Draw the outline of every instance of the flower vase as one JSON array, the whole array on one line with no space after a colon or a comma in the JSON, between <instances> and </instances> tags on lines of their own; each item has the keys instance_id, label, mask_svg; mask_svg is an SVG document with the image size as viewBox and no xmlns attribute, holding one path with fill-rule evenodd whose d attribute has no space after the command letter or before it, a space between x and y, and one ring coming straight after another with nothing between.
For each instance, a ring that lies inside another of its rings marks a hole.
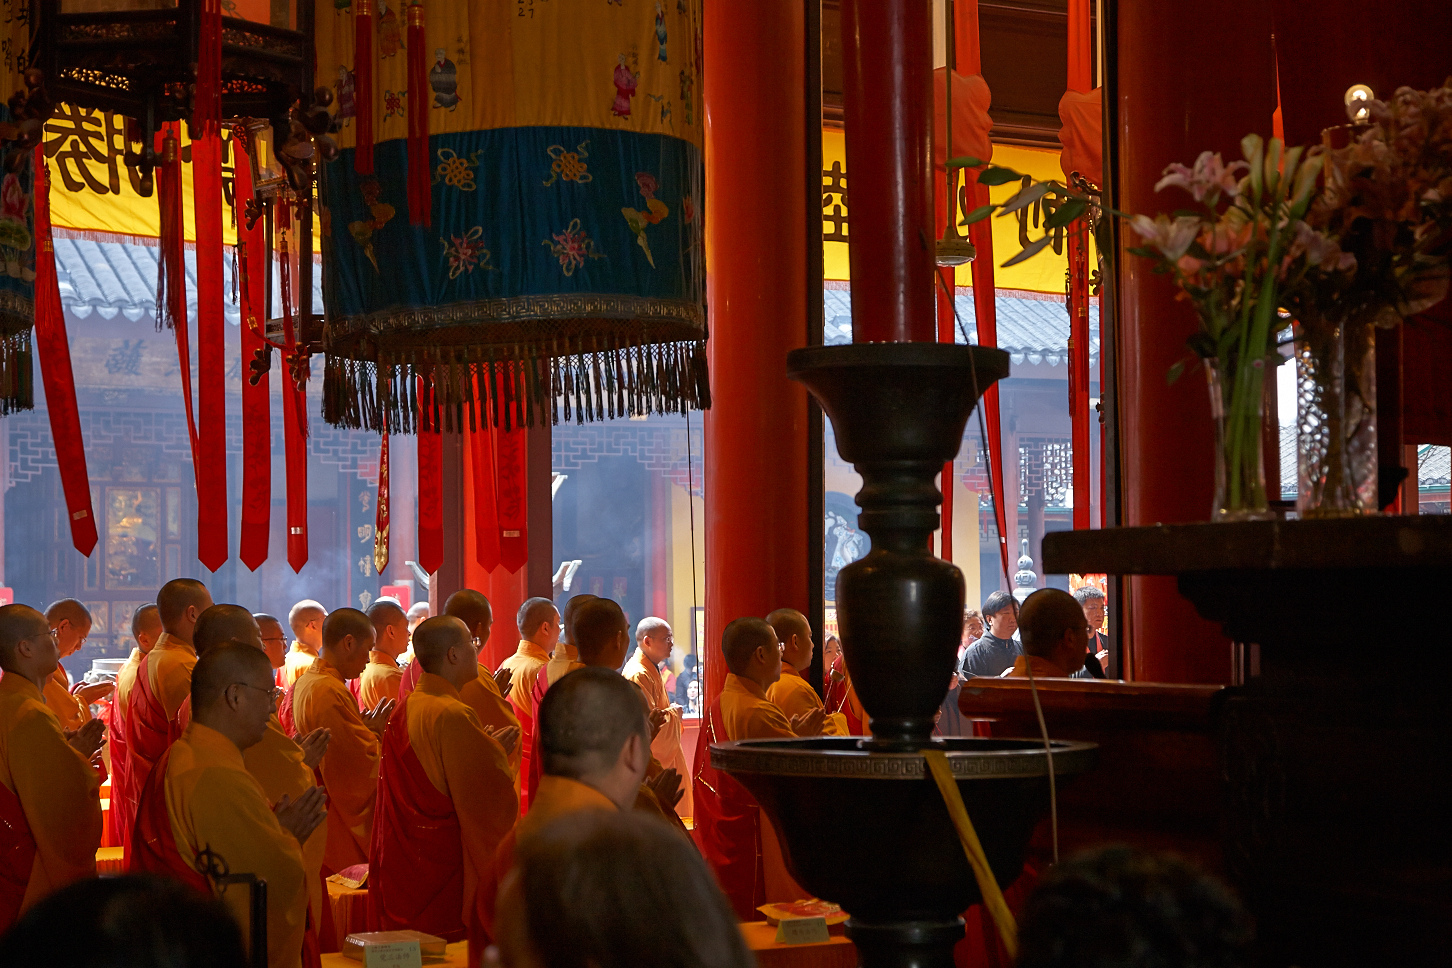
<instances>
[{"instance_id":1,"label":"flower vase","mask_svg":"<svg viewBox=\"0 0 1452 968\"><path fill-rule=\"evenodd\" d=\"M1275 514L1269 510L1264 470L1263 435L1265 414L1263 389L1264 363L1258 360L1246 365L1243 372L1232 371L1213 358L1204 361L1215 432L1215 492L1211 521L1224 522L1271 519Z\"/></svg>"},{"instance_id":2,"label":"flower vase","mask_svg":"<svg viewBox=\"0 0 1452 968\"><path fill-rule=\"evenodd\" d=\"M1374 326L1367 321L1302 320L1296 340L1298 436L1298 514L1303 518L1341 518L1376 514L1378 509L1378 484Z\"/></svg>"}]
</instances>

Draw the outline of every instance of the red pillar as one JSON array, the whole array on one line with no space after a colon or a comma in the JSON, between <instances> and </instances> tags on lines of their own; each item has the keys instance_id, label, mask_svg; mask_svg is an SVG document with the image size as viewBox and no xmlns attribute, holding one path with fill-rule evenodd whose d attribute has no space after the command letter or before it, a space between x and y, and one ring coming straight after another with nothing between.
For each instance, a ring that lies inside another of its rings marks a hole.
<instances>
[{"instance_id":1,"label":"red pillar","mask_svg":"<svg viewBox=\"0 0 1452 968\"><path fill-rule=\"evenodd\" d=\"M1169 162L1192 163L1202 150L1220 151L1227 161L1240 157L1239 141L1247 132L1269 133L1275 93L1269 5L1253 0L1230 0L1208 19L1192 6L1151 0L1124 0L1118 5L1116 77L1118 208L1133 213L1169 212L1182 204L1172 193L1155 194L1154 185ZM1198 370L1169 385L1165 377L1171 365L1186 354L1185 340L1197 323L1188 303L1175 300L1175 289L1166 277L1151 274L1149 262L1121 250L1138 242L1126 228L1121 235L1119 290L1118 377L1123 523L1129 526L1208 520L1213 496L1212 426L1204 376ZM1142 577L1127 581L1127 628L1135 678L1142 681L1229 682L1231 670L1231 648L1217 627L1204 620L1178 595L1172 578Z\"/></svg>"},{"instance_id":2,"label":"red pillar","mask_svg":"<svg viewBox=\"0 0 1452 968\"><path fill-rule=\"evenodd\" d=\"M719 646L724 625L740 616L763 616L776 607L807 608L807 399L805 389L786 378L786 353L806 343L807 258L805 197L797 190L778 191L769 205L756 204L764 188L805 169L804 76L805 37L803 5L776 0L741 0L705 6L704 55L707 286L712 332L709 344L713 405L705 420L706 625L705 702L715 702L726 673Z\"/></svg>"},{"instance_id":3,"label":"red pillar","mask_svg":"<svg viewBox=\"0 0 1452 968\"><path fill-rule=\"evenodd\" d=\"M934 264L933 179L930 135L933 115L931 3L926 0L841 0L847 169L856 188L851 209L852 241L849 250L854 341L936 341L937 332L932 273Z\"/></svg>"}]
</instances>

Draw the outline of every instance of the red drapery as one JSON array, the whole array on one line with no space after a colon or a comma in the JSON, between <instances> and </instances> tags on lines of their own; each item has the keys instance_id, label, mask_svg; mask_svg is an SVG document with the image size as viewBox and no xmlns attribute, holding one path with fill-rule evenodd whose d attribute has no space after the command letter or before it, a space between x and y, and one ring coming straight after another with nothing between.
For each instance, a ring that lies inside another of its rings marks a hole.
<instances>
[{"instance_id":1,"label":"red drapery","mask_svg":"<svg viewBox=\"0 0 1452 968\"><path fill-rule=\"evenodd\" d=\"M1070 326L1067 359L1072 462L1073 522L1075 529L1088 529L1091 523L1090 388L1088 302L1089 298L1088 227L1085 219L1078 219L1067 231L1069 273L1067 297ZM1059 107L1067 129L1098 131L1097 116L1082 111L1093 83L1093 43L1088 0L1070 0L1068 8L1068 92ZM1065 149L1060 160L1066 175L1074 171L1091 180L1099 166L1092 164L1092 157L1099 155L1099 139L1092 136L1064 139ZM1073 120L1083 119L1077 128ZM1096 97L1088 106L1099 103Z\"/></svg>"},{"instance_id":2,"label":"red drapery","mask_svg":"<svg viewBox=\"0 0 1452 968\"><path fill-rule=\"evenodd\" d=\"M243 323L240 334L243 368L242 394L243 458L242 506L238 557L254 572L268 558L271 502L271 483L270 369L255 373L251 366L269 354L263 335L265 328L265 287L267 267L271 256L264 221L260 218L248 230L245 217L248 202L253 198L250 178L239 177L234 180L234 211L239 233L238 244L239 294ZM236 166L240 170L246 158L244 140L233 139L232 144L237 151Z\"/></svg>"}]
</instances>

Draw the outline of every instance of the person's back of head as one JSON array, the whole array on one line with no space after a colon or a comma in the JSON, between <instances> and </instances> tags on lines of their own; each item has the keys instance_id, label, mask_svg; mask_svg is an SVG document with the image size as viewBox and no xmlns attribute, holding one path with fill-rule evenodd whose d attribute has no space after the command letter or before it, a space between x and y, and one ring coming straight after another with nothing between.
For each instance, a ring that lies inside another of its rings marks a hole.
<instances>
[{"instance_id":1,"label":"person's back of head","mask_svg":"<svg viewBox=\"0 0 1452 968\"><path fill-rule=\"evenodd\" d=\"M256 677L259 688L263 681L271 682L273 674L272 666L265 653L256 646L233 642L225 642L213 646L202 654L193 668L190 692L193 719L204 723L212 709L225 702L225 692L233 685L248 684L247 679Z\"/></svg>"},{"instance_id":2,"label":"person's back of head","mask_svg":"<svg viewBox=\"0 0 1452 968\"><path fill-rule=\"evenodd\" d=\"M1049 870L1028 898L1019 925L1019 968L1235 968L1250 964L1253 922L1235 897L1222 884L1179 857L1142 852L1126 846L1108 846L1080 854Z\"/></svg>"},{"instance_id":3,"label":"person's back of head","mask_svg":"<svg viewBox=\"0 0 1452 968\"><path fill-rule=\"evenodd\" d=\"M137 608L133 614L130 629L132 638L143 651L149 651L161 633L162 627L158 606L154 603L147 603Z\"/></svg>"},{"instance_id":4,"label":"person's back of head","mask_svg":"<svg viewBox=\"0 0 1452 968\"><path fill-rule=\"evenodd\" d=\"M532 640L539 634L546 623L554 621L558 616L553 603L549 598L533 597L522 603L517 613L516 622L519 633L523 639Z\"/></svg>"},{"instance_id":5,"label":"person's back of head","mask_svg":"<svg viewBox=\"0 0 1452 968\"><path fill-rule=\"evenodd\" d=\"M1083 631L1087 628L1082 607L1070 594L1059 589L1043 588L1029 595L1020 608L1018 622L1024 653L1051 660L1063 644L1066 631Z\"/></svg>"},{"instance_id":6,"label":"person's back of head","mask_svg":"<svg viewBox=\"0 0 1452 968\"><path fill-rule=\"evenodd\" d=\"M88 608L81 601L71 598L65 598L52 603L44 612L45 617L51 628L58 627L61 622L67 622L76 627L89 630L93 623L93 618Z\"/></svg>"},{"instance_id":7,"label":"person's back of head","mask_svg":"<svg viewBox=\"0 0 1452 968\"><path fill-rule=\"evenodd\" d=\"M59 890L30 909L0 940L0 964L10 968L247 968L248 963L239 925L224 904L174 880L150 875L131 875L86 879Z\"/></svg>"},{"instance_id":8,"label":"person's back of head","mask_svg":"<svg viewBox=\"0 0 1452 968\"><path fill-rule=\"evenodd\" d=\"M39 641L39 637L48 634L49 628L44 615L30 606L20 603L0 606L0 667L25 677L36 675L47 675L54 671L54 666L47 661L43 663L29 653L50 653L49 644ZM23 641L31 647L21 649ZM40 665L50 665L50 669L42 669Z\"/></svg>"},{"instance_id":9,"label":"person's back of head","mask_svg":"<svg viewBox=\"0 0 1452 968\"><path fill-rule=\"evenodd\" d=\"M544 774L579 780L607 771L615 764L623 748L632 736L641 737L647 749L650 741L650 728L644 699L638 687L612 670L588 666L566 674L548 689L539 707L539 741Z\"/></svg>"},{"instance_id":10,"label":"person's back of head","mask_svg":"<svg viewBox=\"0 0 1452 968\"><path fill-rule=\"evenodd\" d=\"M629 627L628 621L618 603L608 598L595 598L580 606L574 617L576 639L575 644L582 662L590 666L600 665L618 669L623 662Z\"/></svg>"},{"instance_id":11,"label":"person's back of head","mask_svg":"<svg viewBox=\"0 0 1452 968\"><path fill-rule=\"evenodd\" d=\"M764 648L779 648L775 629L764 620L756 617L742 617L731 621L723 632L722 651L728 670L735 675L742 676L747 674L757 650Z\"/></svg>"},{"instance_id":12,"label":"person's back of head","mask_svg":"<svg viewBox=\"0 0 1452 968\"><path fill-rule=\"evenodd\" d=\"M463 621L473 635L483 638L493 624L492 607L486 596L474 589L462 589L449 596L445 603L442 614L458 618Z\"/></svg>"},{"instance_id":13,"label":"person's back of head","mask_svg":"<svg viewBox=\"0 0 1452 968\"><path fill-rule=\"evenodd\" d=\"M573 646L577 645L577 634L575 623L579 609L588 602L594 600L598 597L588 593L581 593L570 598L566 603L561 613L562 635L565 642Z\"/></svg>"},{"instance_id":14,"label":"person's back of head","mask_svg":"<svg viewBox=\"0 0 1452 968\"><path fill-rule=\"evenodd\" d=\"M416 624L430 617L430 608L428 602L422 601L415 603L408 608L407 613L407 619L412 624Z\"/></svg>"},{"instance_id":15,"label":"person's back of head","mask_svg":"<svg viewBox=\"0 0 1452 968\"><path fill-rule=\"evenodd\" d=\"M163 630L171 635L189 637L196 620L212 603L211 596L203 583L194 579L181 578L168 581L157 593L156 603Z\"/></svg>"},{"instance_id":16,"label":"person's back of head","mask_svg":"<svg viewBox=\"0 0 1452 968\"><path fill-rule=\"evenodd\" d=\"M395 657L404 651L408 643L408 620L407 615L398 602L390 599L380 599L369 608L367 615L374 628L374 636L376 648Z\"/></svg>"},{"instance_id":17,"label":"person's back of head","mask_svg":"<svg viewBox=\"0 0 1452 968\"><path fill-rule=\"evenodd\" d=\"M442 676L448 650L469 647L470 638L469 631L461 620L451 616L439 616L424 620L415 630L413 638L415 658L424 672Z\"/></svg>"},{"instance_id":18,"label":"person's back of head","mask_svg":"<svg viewBox=\"0 0 1452 968\"><path fill-rule=\"evenodd\" d=\"M328 614L325 608L318 602L314 600L302 600L293 605L288 614L288 625L295 639L299 641L304 641L306 635L305 631L310 624L323 622Z\"/></svg>"},{"instance_id":19,"label":"person's back of head","mask_svg":"<svg viewBox=\"0 0 1452 968\"><path fill-rule=\"evenodd\" d=\"M262 647L257 621L248 610L241 606L232 604L216 604L205 610L198 619L193 634L193 648L199 657L215 646L230 644L248 645L258 648Z\"/></svg>"},{"instance_id":20,"label":"person's back of head","mask_svg":"<svg viewBox=\"0 0 1452 968\"><path fill-rule=\"evenodd\" d=\"M634 812L585 811L564 815L518 845L513 872L505 879L500 898L500 948L507 961L516 964L533 963L548 968L750 968L756 963L743 939L733 912L700 854L690 841L656 818Z\"/></svg>"}]
</instances>

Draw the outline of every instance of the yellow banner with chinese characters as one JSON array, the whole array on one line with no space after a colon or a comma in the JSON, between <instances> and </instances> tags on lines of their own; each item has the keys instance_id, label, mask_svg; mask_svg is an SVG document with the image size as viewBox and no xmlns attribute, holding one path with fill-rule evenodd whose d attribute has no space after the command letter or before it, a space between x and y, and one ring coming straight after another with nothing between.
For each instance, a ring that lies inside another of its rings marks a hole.
<instances>
[{"instance_id":1,"label":"yellow banner with chinese characters","mask_svg":"<svg viewBox=\"0 0 1452 968\"><path fill-rule=\"evenodd\" d=\"M1032 206L1019 216L993 217L995 288L1064 294L1067 268L1067 247L1049 247L1024 262L1004 269L1001 265L1020 251L1027 240L1039 238L1043 231L1033 223L1039 206ZM849 233L847 196L849 192L844 131L824 127L822 160L824 256L825 279L846 281L850 278L847 238ZM1063 179L1059 151L1008 145L994 145L992 162L1038 179ZM992 202L1005 202L1020 186L1017 182L990 188ZM956 270L957 286L971 286L971 267L965 264ZM1091 246L1090 265L1095 265L1097 257Z\"/></svg>"}]
</instances>

